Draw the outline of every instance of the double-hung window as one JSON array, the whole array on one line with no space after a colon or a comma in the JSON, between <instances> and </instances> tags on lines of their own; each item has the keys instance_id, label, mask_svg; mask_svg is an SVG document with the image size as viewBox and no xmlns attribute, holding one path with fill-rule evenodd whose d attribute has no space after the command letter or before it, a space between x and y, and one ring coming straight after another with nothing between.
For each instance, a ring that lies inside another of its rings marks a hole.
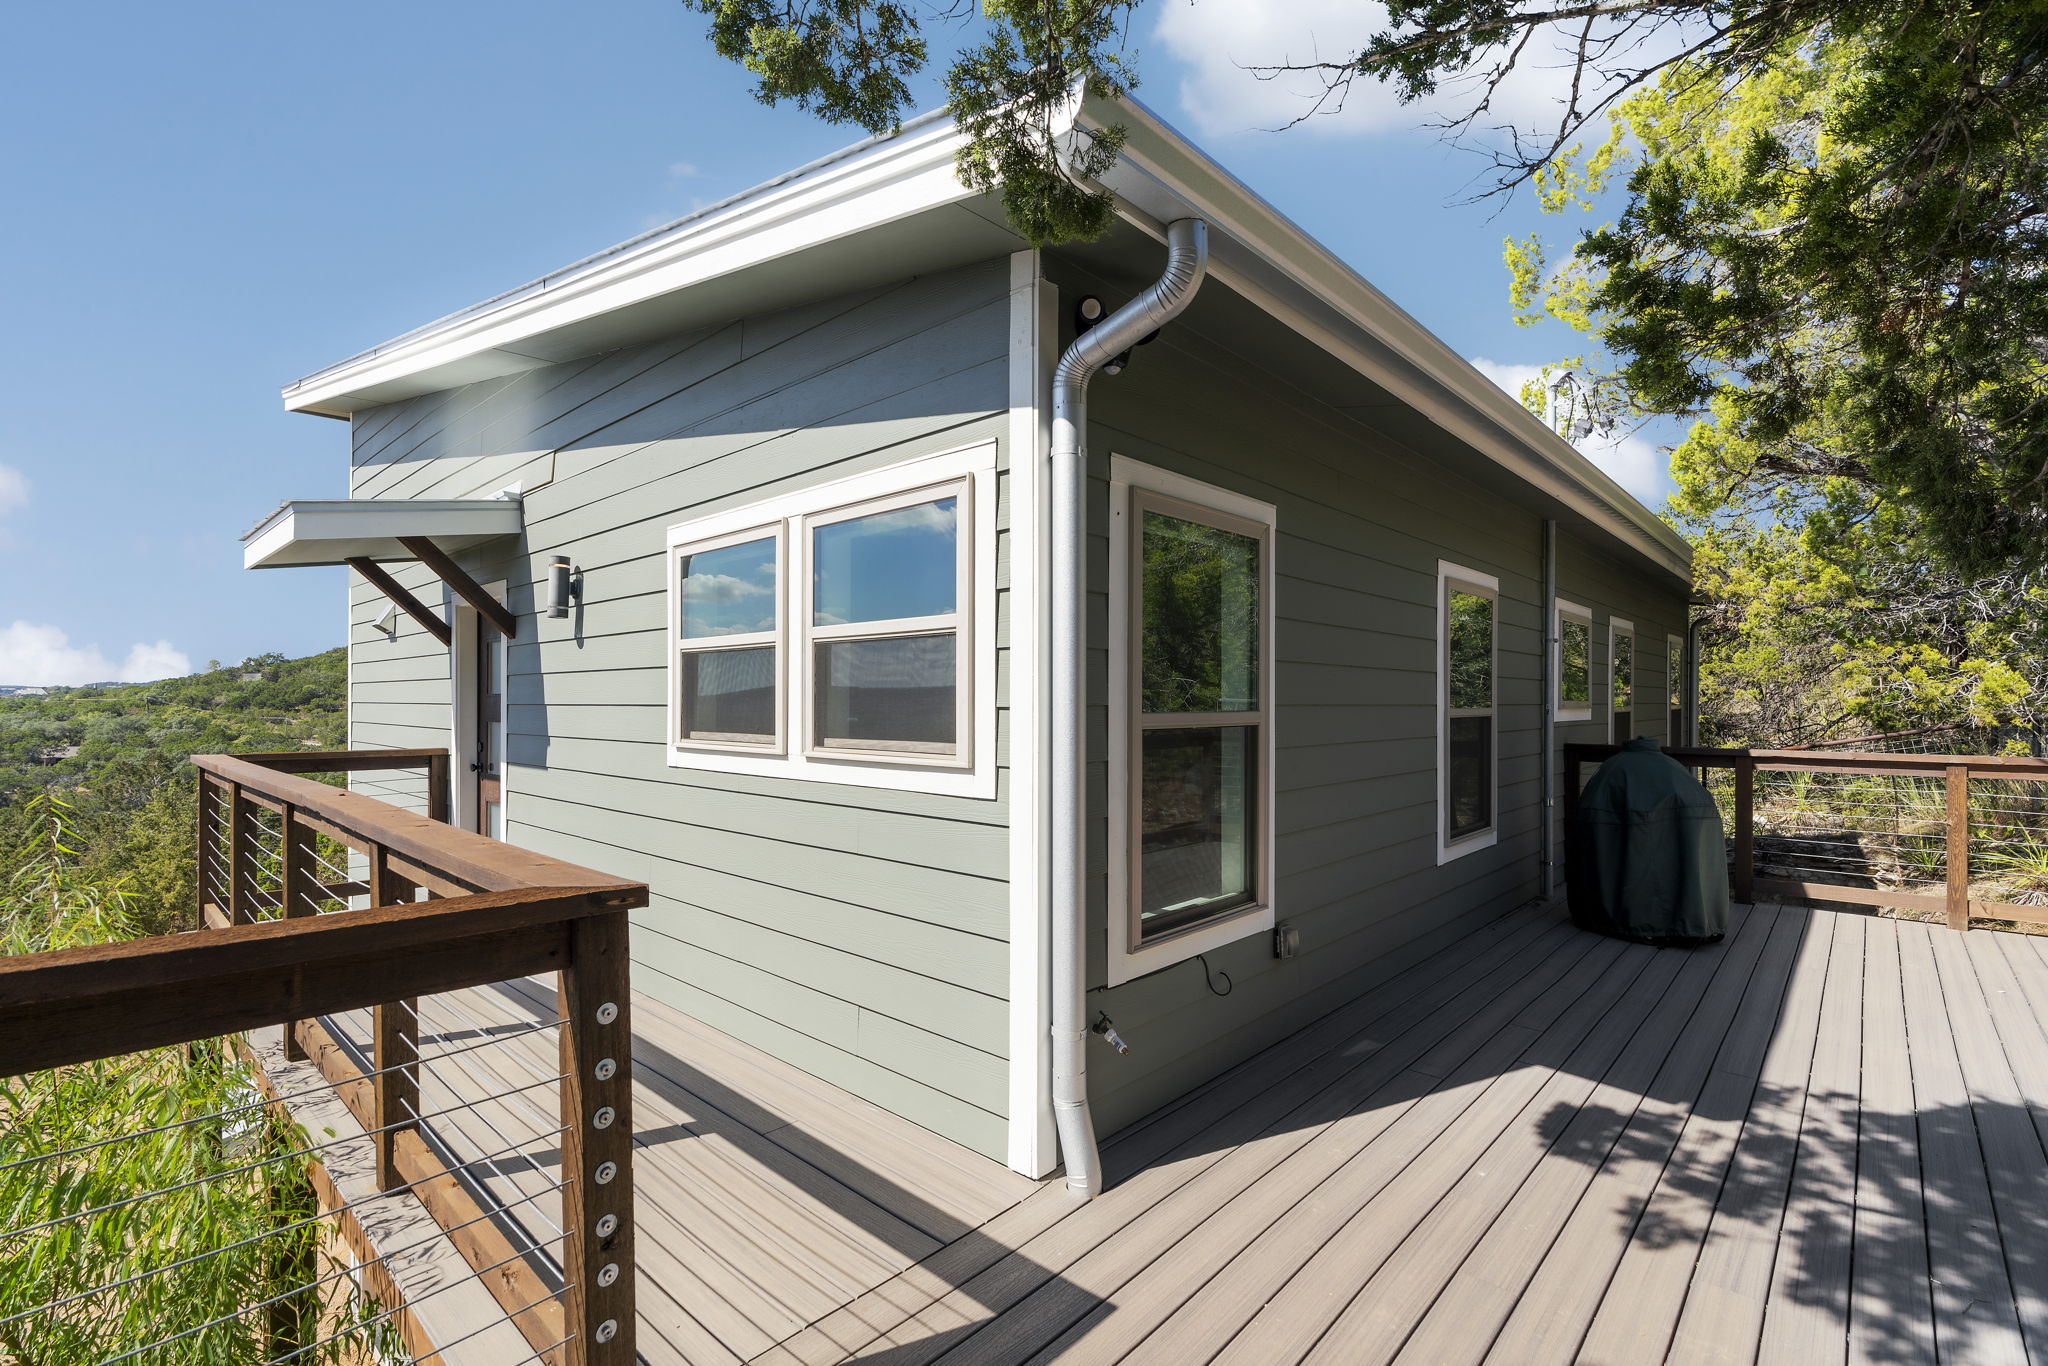
<instances>
[{"instance_id":1,"label":"double-hung window","mask_svg":"<svg viewBox=\"0 0 2048 1366\"><path fill-rule=\"evenodd\" d=\"M1112 877L1118 906L1112 913L1111 980L1122 981L1271 926L1273 747L1272 656L1272 509L1264 504L1120 458L1113 461L1112 708Z\"/></svg>"},{"instance_id":2,"label":"double-hung window","mask_svg":"<svg viewBox=\"0 0 2048 1366\"><path fill-rule=\"evenodd\" d=\"M1497 609L1499 590L1497 578L1441 561L1437 570L1439 750L1438 756L1439 864L1495 843L1497 836Z\"/></svg>"},{"instance_id":3,"label":"double-hung window","mask_svg":"<svg viewBox=\"0 0 2048 1366\"><path fill-rule=\"evenodd\" d=\"M1592 672L1591 667L1592 617L1589 609L1560 598L1554 602L1555 675L1557 692L1554 702L1556 719L1563 721L1590 720L1592 716Z\"/></svg>"},{"instance_id":4,"label":"double-hung window","mask_svg":"<svg viewBox=\"0 0 2048 1366\"><path fill-rule=\"evenodd\" d=\"M1610 646L1609 650L1612 732L1612 743L1621 744L1633 736L1632 718L1634 687L1634 629L1631 622L1617 618L1610 618Z\"/></svg>"},{"instance_id":5,"label":"double-hung window","mask_svg":"<svg viewBox=\"0 0 2048 1366\"><path fill-rule=\"evenodd\" d=\"M782 532L779 525L751 528L672 548L677 662L674 671L676 744L717 750L776 752L782 748L782 594L781 590Z\"/></svg>"},{"instance_id":6,"label":"double-hung window","mask_svg":"<svg viewBox=\"0 0 2048 1366\"><path fill-rule=\"evenodd\" d=\"M806 739L812 753L835 758L866 754L906 762L957 764L962 756L971 691L960 668L968 653L963 605L971 595L971 558L966 552L971 522L970 483L964 478L805 518L809 565L808 628L811 680Z\"/></svg>"},{"instance_id":7,"label":"double-hung window","mask_svg":"<svg viewBox=\"0 0 2048 1366\"><path fill-rule=\"evenodd\" d=\"M982 444L824 483L669 530L669 762L671 766L988 798L996 794L996 603L995 444Z\"/></svg>"}]
</instances>

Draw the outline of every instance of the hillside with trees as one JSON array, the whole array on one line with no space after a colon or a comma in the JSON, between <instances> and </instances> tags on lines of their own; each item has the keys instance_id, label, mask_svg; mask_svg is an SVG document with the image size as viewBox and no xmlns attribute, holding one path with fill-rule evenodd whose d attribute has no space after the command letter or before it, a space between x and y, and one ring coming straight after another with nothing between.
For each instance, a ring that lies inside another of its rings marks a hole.
<instances>
[{"instance_id":1,"label":"hillside with trees","mask_svg":"<svg viewBox=\"0 0 2048 1366\"><path fill-rule=\"evenodd\" d=\"M39 798L60 802L81 879L101 888L119 887L128 894L126 914L143 933L188 927L193 895L194 777L186 760L195 753L339 748L345 731L345 652L338 649L294 660L270 653L183 677L142 684L47 689L43 694L0 695L0 868L30 863Z\"/></svg>"}]
</instances>

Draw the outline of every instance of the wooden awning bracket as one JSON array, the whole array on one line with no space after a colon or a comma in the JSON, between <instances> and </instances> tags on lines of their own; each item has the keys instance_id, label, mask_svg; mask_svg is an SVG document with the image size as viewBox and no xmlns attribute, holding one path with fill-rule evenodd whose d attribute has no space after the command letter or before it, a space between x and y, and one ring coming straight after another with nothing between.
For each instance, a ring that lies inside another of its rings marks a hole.
<instances>
[{"instance_id":1,"label":"wooden awning bracket","mask_svg":"<svg viewBox=\"0 0 2048 1366\"><path fill-rule=\"evenodd\" d=\"M512 613L493 597L429 538L403 536L398 538L400 544L412 553L508 640L516 635L517 623Z\"/></svg>"},{"instance_id":2,"label":"wooden awning bracket","mask_svg":"<svg viewBox=\"0 0 2048 1366\"><path fill-rule=\"evenodd\" d=\"M381 565L366 557L350 557L344 562L363 577L415 620L445 647L452 643L451 627L393 578Z\"/></svg>"},{"instance_id":3,"label":"wooden awning bracket","mask_svg":"<svg viewBox=\"0 0 2048 1366\"><path fill-rule=\"evenodd\" d=\"M497 631L510 640L516 633L516 617L428 538L422 537L399 537L399 543L439 577ZM350 557L344 562L389 598L446 647L453 641L450 626L395 580L381 565L366 557Z\"/></svg>"}]
</instances>

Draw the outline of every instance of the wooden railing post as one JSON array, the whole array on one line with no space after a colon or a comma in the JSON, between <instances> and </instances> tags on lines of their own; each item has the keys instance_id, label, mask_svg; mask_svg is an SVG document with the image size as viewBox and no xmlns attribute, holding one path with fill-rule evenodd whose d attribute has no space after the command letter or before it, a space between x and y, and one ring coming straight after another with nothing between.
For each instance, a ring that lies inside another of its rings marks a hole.
<instances>
[{"instance_id":1,"label":"wooden railing post","mask_svg":"<svg viewBox=\"0 0 2048 1366\"><path fill-rule=\"evenodd\" d=\"M195 887L195 929L208 929L206 910L209 904L219 906L222 901L222 881L218 872L222 855L220 835L220 796L218 788L206 772L200 771L197 796Z\"/></svg>"},{"instance_id":2,"label":"wooden railing post","mask_svg":"<svg viewBox=\"0 0 2048 1366\"><path fill-rule=\"evenodd\" d=\"M399 1132L415 1127L420 1101L417 1072L419 1031L416 999L373 1006L373 1052L375 1075L373 1080L374 1176L380 1189L391 1190L405 1184L397 1168L396 1149ZM370 848L369 888L373 906L386 906L410 899L410 886L391 873L387 849L381 843Z\"/></svg>"},{"instance_id":3,"label":"wooden railing post","mask_svg":"<svg viewBox=\"0 0 2048 1366\"><path fill-rule=\"evenodd\" d=\"M1734 821L1732 887L1734 901L1749 904L1754 902L1755 862L1754 848L1755 826L1755 759L1746 753L1737 757L1734 766Z\"/></svg>"},{"instance_id":4,"label":"wooden railing post","mask_svg":"<svg viewBox=\"0 0 2048 1366\"><path fill-rule=\"evenodd\" d=\"M565 1366L632 1366L636 1360L633 1180L632 1175L632 1044L627 916L621 913L582 918L571 923L568 960L559 980L563 1200L566 1332Z\"/></svg>"},{"instance_id":5,"label":"wooden railing post","mask_svg":"<svg viewBox=\"0 0 2048 1366\"><path fill-rule=\"evenodd\" d=\"M1968 931L1970 918L1969 897L1969 817L1968 808L1970 771L1967 765L1949 765L1946 770L1946 814L1945 893L1947 925L1953 930Z\"/></svg>"},{"instance_id":6,"label":"wooden railing post","mask_svg":"<svg viewBox=\"0 0 2048 1366\"><path fill-rule=\"evenodd\" d=\"M443 823L450 822L452 794L450 756L446 751L429 757L427 765L427 814L430 819Z\"/></svg>"}]
</instances>

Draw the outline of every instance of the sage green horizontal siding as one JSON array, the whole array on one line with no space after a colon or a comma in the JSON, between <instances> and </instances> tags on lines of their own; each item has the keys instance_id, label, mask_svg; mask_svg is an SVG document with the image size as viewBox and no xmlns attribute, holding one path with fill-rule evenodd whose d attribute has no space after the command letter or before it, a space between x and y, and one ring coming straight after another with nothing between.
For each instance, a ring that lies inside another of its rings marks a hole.
<instances>
[{"instance_id":1,"label":"sage green horizontal siding","mask_svg":"<svg viewBox=\"0 0 2048 1366\"><path fill-rule=\"evenodd\" d=\"M1108 465L1111 454L1127 456L1276 505L1275 850L1277 918L1300 932L1299 955L1279 961L1264 934L1241 939L1206 956L1090 996L1091 1011L1109 1014L1134 1051L1127 1057L1091 1043L1090 1089L1101 1129L1115 1131L1538 892L1542 838L1540 733L1546 612L1541 584L1544 511L1456 476L1426 450L1410 449L1302 393L1221 338L1203 335L1191 315L1137 354L1124 374L1095 380L1090 400L1090 984L1106 982L1107 876ZM1440 559L1497 577L1497 844L1437 865L1437 566ZM1637 575L1620 613L1636 617L1645 672L1682 600ZM1623 602L1618 581L1586 560L1584 597L1563 577L1564 595L1595 603ZM1071 269L1064 287L1118 298L1124 291Z\"/></svg>"},{"instance_id":2,"label":"sage green horizontal siding","mask_svg":"<svg viewBox=\"0 0 2048 1366\"><path fill-rule=\"evenodd\" d=\"M1007 262L995 261L390 405L355 418L352 488L358 498L487 497L516 483L524 491L525 536L460 557L481 582L502 578L521 627L508 652L506 814L511 842L650 883L654 903L635 919L636 984L710 1023L983 1153L1001 1157L1005 1144L1009 901L1007 774L994 801L670 768L665 742L668 636L665 541L669 527L819 483L1008 434ZM351 655L351 740L382 745L446 743L449 707L446 654L415 627L393 640L359 626ZM583 595L567 620L538 616L548 559L560 552L576 563ZM399 577L439 605L441 587L409 564ZM374 618L382 602L358 581L353 617ZM1007 499L998 496L999 564L1006 562ZM993 627L1006 655L1007 592ZM999 715L998 763L1007 757L1007 718Z\"/></svg>"}]
</instances>

